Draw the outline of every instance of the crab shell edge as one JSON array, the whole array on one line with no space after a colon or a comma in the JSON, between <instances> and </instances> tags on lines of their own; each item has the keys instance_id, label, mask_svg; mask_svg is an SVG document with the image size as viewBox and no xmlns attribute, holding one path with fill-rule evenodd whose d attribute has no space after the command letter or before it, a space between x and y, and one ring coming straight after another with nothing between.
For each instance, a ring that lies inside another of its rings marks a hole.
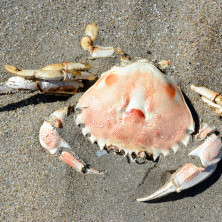
<instances>
[{"instance_id":1,"label":"crab shell edge","mask_svg":"<svg viewBox=\"0 0 222 222\"><path fill-rule=\"evenodd\" d=\"M101 75L100 79L90 88L86 91L80 99L77 107L81 109L81 113L76 116L76 125L83 124L84 126L82 130L84 136L89 135L89 138L92 143L97 142L101 149L112 146L116 147L120 150L124 150L126 154L130 154L134 153L138 155L141 151L152 155L155 160L161 153L165 156L168 155L171 148L176 152L179 148L178 143L182 143L186 146L190 137L187 132L194 132L194 122L189 109L179 88L174 81L160 72L156 67L149 63L140 61L123 66L116 66Z\"/></svg>"}]
</instances>

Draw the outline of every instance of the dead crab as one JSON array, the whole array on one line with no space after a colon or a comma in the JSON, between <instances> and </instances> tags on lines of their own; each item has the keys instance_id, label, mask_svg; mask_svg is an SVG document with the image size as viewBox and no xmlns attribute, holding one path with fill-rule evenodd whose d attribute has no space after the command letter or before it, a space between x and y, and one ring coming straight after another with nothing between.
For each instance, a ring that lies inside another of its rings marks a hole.
<instances>
[{"instance_id":1,"label":"dead crab","mask_svg":"<svg viewBox=\"0 0 222 222\"><path fill-rule=\"evenodd\" d=\"M179 148L179 143L187 144L194 130L194 120L179 88L173 80L163 74L153 65L146 60L131 62L130 57L123 53L119 48L94 46L93 43L97 36L98 26L94 24L86 26L85 31L86 37L82 37L81 44L84 50L88 50L92 57L104 57L111 56L116 52L121 54L122 66L116 66L104 73L94 85L83 94L75 108L76 112L75 125L83 125L82 132L93 143L97 142L101 150L113 150L117 152L122 152L133 160L137 157L146 158L151 155L155 161L162 154L167 157L171 148L176 153ZM92 66L87 63L61 63L63 64L50 65L38 70L20 70L12 66L6 65L6 70L18 76L9 79L7 83L8 87L12 88L38 90L45 92L67 93L74 94L82 84L79 80L86 79L91 80L95 77L86 71ZM212 128L205 124L196 137L202 139L208 136L204 143L188 154L192 156L198 156L200 160L200 167L189 162L175 172L164 186L154 193L144 198L136 199L140 201L146 201L161 197L172 192L187 189L203 181L213 173L222 156L222 142L220 137L214 132ZM101 172L91 168L69 152L70 146L60 135L56 129L63 127L63 121L66 116L74 111L74 106L69 106L52 113L41 126L39 136L41 145L52 154L72 167L79 172L101 174ZM192 85L192 89L202 95L204 100L221 116L222 110L222 96L206 88ZM170 63L166 61L159 64L166 66Z\"/></svg>"}]
</instances>

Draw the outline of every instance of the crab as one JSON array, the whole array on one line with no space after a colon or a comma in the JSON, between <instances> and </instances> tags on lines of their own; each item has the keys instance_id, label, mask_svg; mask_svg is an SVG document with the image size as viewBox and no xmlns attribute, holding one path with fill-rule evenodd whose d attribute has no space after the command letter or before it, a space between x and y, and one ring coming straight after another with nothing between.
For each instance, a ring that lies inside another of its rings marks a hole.
<instances>
[{"instance_id":1,"label":"crab","mask_svg":"<svg viewBox=\"0 0 222 222\"><path fill-rule=\"evenodd\" d=\"M93 143L97 142L101 150L113 151L129 157L133 162L138 158L146 159L151 157L155 162L160 155L168 156L171 149L176 153L181 147L177 144L182 143L186 146L195 132L195 124L191 113L177 84L148 61L144 59L131 62L131 58L119 48L95 46L93 44L98 34L98 26L94 23L86 26L85 31L86 36L82 38L81 43L83 49L89 51L93 58L113 56L114 52L120 54L122 62L120 66L115 66L101 75L95 84L85 92L76 105L69 106L53 112L44 122L40 129L39 136L40 144L56 157L81 173L103 174L103 172L91 168L76 155L70 152L71 147L60 134L58 129L63 127L64 120L70 113L75 113L75 122L77 126L82 125L82 134L87 137ZM21 70L13 66L5 65L6 70L18 76L8 79L7 88L38 90L43 93L56 93L75 94L82 85L81 79L92 80L96 77L88 72L91 67L90 63L64 63L50 65L38 70ZM199 167L189 162L174 173L166 184L154 193L143 198L136 199L140 201L147 201L159 198L173 192L179 192L189 188L203 181L213 173L222 157L222 143L221 138L209 124L205 124L194 137L200 140L205 140L202 144L190 152L188 156L197 156L200 160ZM222 109L222 96L218 93L201 86L191 85L192 89L202 95L203 100L208 103L221 117ZM169 65L169 61L159 62L161 70Z\"/></svg>"}]
</instances>

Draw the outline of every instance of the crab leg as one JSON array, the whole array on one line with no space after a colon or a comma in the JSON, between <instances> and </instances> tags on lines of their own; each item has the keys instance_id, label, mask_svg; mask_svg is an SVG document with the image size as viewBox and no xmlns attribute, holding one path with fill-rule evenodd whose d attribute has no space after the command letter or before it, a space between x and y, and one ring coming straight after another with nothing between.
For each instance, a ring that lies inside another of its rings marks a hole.
<instances>
[{"instance_id":1,"label":"crab leg","mask_svg":"<svg viewBox=\"0 0 222 222\"><path fill-rule=\"evenodd\" d=\"M73 106L69 106L54 112L46 119L40 129L39 137L40 143L44 148L48 150L51 154L67 164L76 170L77 172L93 174L103 174L103 173L92 168L89 168L88 165L79 160L78 156L76 154L72 155L69 151L66 151L71 149L70 145L62 138L56 130L56 128L62 128L63 126L63 119L68 115L73 112L74 109Z\"/></svg>"},{"instance_id":2,"label":"crab leg","mask_svg":"<svg viewBox=\"0 0 222 222\"><path fill-rule=\"evenodd\" d=\"M137 199L137 201L147 201L162 197L170 193L175 192L179 192L194 186L199 183L208 178L215 170L217 166L217 163L221 160L222 156L222 143L221 138L213 134L209 137L208 137L204 143L192 151L189 155L192 156L198 156L201 161L202 167L198 167L191 163L188 163L181 168L171 176L170 180L162 187L154 193L146 197Z\"/></svg>"},{"instance_id":3,"label":"crab leg","mask_svg":"<svg viewBox=\"0 0 222 222\"><path fill-rule=\"evenodd\" d=\"M8 65L5 65L5 69L10 73L15 74L15 75L30 79L37 79L54 80L62 80L66 78L66 72L65 72L62 70L40 70L42 69L36 70L21 70L16 67Z\"/></svg>"},{"instance_id":4,"label":"crab leg","mask_svg":"<svg viewBox=\"0 0 222 222\"><path fill-rule=\"evenodd\" d=\"M115 49L112 47L104 47L100 46L96 45L98 46L93 46L89 48L89 51L93 59L94 58L100 58L100 57L104 58L106 57L110 57L115 53Z\"/></svg>"},{"instance_id":5,"label":"crab leg","mask_svg":"<svg viewBox=\"0 0 222 222\"><path fill-rule=\"evenodd\" d=\"M83 87L83 85L81 82L77 81L54 81L34 80L29 80L19 76L15 76L8 79L6 83L6 86L12 89L17 89L34 90L32 91L38 90L43 93L56 93L73 94L77 93L78 88Z\"/></svg>"},{"instance_id":6,"label":"crab leg","mask_svg":"<svg viewBox=\"0 0 222 222\"><path fill-rule=\"evenodd\" d=\"M114 53L119 53L122 55L120 52L119 48L109 47L97 46L99 45L94 46L93 44L96 39L98 35L98 29L99 27L95 24L97 23L92 23L94 24L90 24L86 25L85 30L84 28L85 35L81 40L81 46L85 51L89 51L90 55L93 57L91 58L101 58L110 57L114 55Z\"/></svg>"},{"instance_id":7,"label":"crab leg","mask_svg":"<svg viewBox=\"0 0 222 222\"><path fill-rule=\"evenodd\" d=\"M200 94L203 101L209 105L219 116L222 116L222 95L221 95L217 92L215 92L203 86L199 86L192 84L191 87L191 89Z\"/></svg>"},{"instance_id":8,"label":"crab leg","mask_svg":"<svg viewBox=\"0 0 222 222\"><path fill-rule=\"evenodd\" d=\"M33 70L21 70L16 67L9 65L5 65L5 69L10 73L29 79L33 79L52 80L73 80L77 79L74 77L82 76L82 75L81 71L91 68L90 67L92 66L87 66L83 64L78 64L75 66L79 69L72 69L74 68L76 63L65 63L67 64L66 66L63 62L62 64L55 64L49 65L41 69ZM89 74L91 73L84 72L84 75L90 78L93 77ZM80 70L80 66L82 66L82 70Z\"/></svg>"},{"instance_id":9,"label":"crab leg","mask_svg":"<svg viewBox=\"0 0 222 222\"><path fill-rule=\"evenodd\" d=\"M18 75L17 76L9 78L6 83L6 87L1 88L2 94L4 94L4 89L7 93L7 87L14 89L19 89L38 90L43 93L54 93L75 94L79 88L84 86L79 80L94 80L96 77L85 71L91 68L91 65L88 63L66 63L64 62L60 64L55 64L49 65L41 69L35 70L21 70L13 66L5 65L5 69L9 72L13 74Z\"/></svg>"},{"instance_id":10,"label":"crab leg","mask_svg":"<svg viewBox=\"0 0 222 222\"><path fill-rule=\"evenodd\" d=\"M195 139L200 141L204 140L207 136L207 135L216 130L216 129L213 125L213 127L208 125L207 123L203 123L199 130L199 132L195 135L194 136Z\"/></svg>"},{"instance_id":11,"label":"crab leg","mask_svg":"<svg viewBox=\"0 0 222 222\"><path fill-rule=\"evenodd\" d=\"M42 70L65 70L70 72L75 71L81 71L88 70L93 66L89 63L70 63L65 62L58 64L54 64L48 65L42 68Z\"/></svg>"}]
</instances>

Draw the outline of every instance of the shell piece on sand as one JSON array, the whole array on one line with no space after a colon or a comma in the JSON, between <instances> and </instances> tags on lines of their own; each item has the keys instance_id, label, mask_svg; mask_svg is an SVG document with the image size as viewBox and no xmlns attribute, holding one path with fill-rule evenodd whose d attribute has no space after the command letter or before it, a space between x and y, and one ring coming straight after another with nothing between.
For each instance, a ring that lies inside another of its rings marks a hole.
<instances>
[{"instance_id":1,"label":"shell piece on sand","mask_svg":"<svg viewBox=\"0 0 222 222\"><path fill-rule=\"evenodd\" d=\"M77 125L80 120L90 131L91 136L102 144L120 147L127 153L131 154L133 152L137 153L145 151L150 154L154 154L156 159L161 154L168 155L171 148L177 151L177 144L180 142L187 144L188 137L186 133L188 129L194 129L194 124L192 116L186 104L179 88L174 81L164 75L154 66L146 62L137 62L121 67L114 67L110 70L104 73L100 79L79 99L79 107L85 107L77 118Z\"/></svg>"}]
</instances>

